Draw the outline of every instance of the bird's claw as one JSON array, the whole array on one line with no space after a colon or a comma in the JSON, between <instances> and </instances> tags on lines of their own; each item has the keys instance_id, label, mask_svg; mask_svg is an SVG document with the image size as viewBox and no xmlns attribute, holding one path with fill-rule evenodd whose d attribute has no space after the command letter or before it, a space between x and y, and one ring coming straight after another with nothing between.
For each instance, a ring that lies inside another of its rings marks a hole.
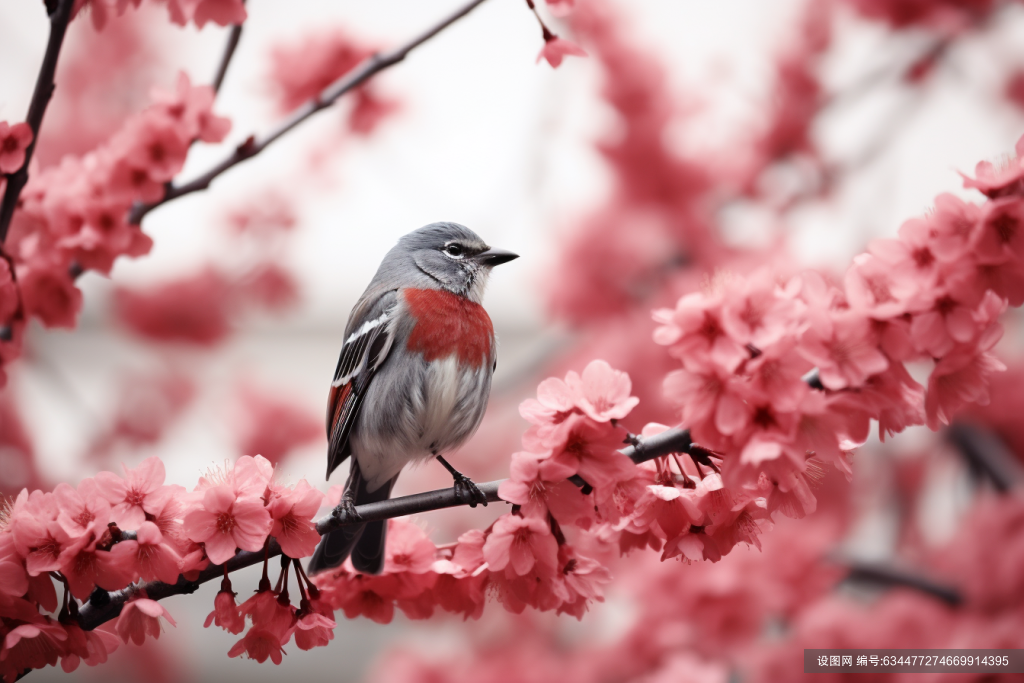
<instances>
[{"instance_id":1,"label":"bird's claw","mask_svg":"<svg viewBox=\"0 0 1024 683\"><path fill-rule=\"evenodd\" d=\"M342 525L353 524L361 522L362 518L352 500L343 498L337 507L335 507L332 514Z\"/></svg>"},{"instance_id":2,"label":"bird's claw","mask_svg":"<svg viewBox=\"0 0 1024 683\"><path fill-rule=\"evenodd\" d=\"M454 488L456 497L463 503L475 508L478 504L487 505L487 500L486 496L480 488L470 479L460 474L454 477Z\"/></svg>"}]
</instances>

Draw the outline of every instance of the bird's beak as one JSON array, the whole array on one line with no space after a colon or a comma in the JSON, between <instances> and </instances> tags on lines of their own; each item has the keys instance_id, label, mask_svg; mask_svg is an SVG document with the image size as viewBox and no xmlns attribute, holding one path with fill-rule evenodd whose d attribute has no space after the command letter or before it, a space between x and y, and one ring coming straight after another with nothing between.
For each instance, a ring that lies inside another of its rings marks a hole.
<instances>
[{"instance_id":1,"label":"bird's beak","mask_svg":"<svg viewBox=\"0 0 1024 683\"><path fill-rule=\"evenodd\" d=\"M491 248L475 256L474 259L484 265L491 267L506 263L519 257L519 255L509 251L505 250Z\"/></svg>"}]
</instances>

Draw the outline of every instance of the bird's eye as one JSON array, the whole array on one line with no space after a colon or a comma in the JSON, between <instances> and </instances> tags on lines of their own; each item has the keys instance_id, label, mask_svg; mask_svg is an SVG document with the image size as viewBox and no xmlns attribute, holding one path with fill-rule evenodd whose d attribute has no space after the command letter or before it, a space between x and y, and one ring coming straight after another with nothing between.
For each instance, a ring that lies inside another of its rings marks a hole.
<instances>
[{"instance_id":1,"label":"bird's eye","mask_svg":"<svg viewBox=\"0 0 1024 683\"><path fill-rule=\"evenodd\" d=\"M452 243L445 246L444 251L447 255L453 258L462 258L464 255L464 249L461 244L456 243Z\"/></svg>"}]
</instances>

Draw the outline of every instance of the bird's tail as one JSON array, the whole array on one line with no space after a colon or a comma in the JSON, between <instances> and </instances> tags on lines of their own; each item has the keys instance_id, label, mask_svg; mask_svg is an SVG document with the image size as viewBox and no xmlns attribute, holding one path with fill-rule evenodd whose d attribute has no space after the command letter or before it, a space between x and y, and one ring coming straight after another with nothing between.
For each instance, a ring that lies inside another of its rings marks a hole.
<instances>
[{"instance_id":1,"label":"bird's tail","mask_svg":"<svg viewBox=\"0 0 1024 683\"><path fill-rule=\"evenodd\" d=\"M379 574L383 568L387 520L379 520L360 524L350 525L331 531L322 538L308 564L308 574L313 575L339 566L351 555L354 568L358 571L369 574ZM361 475L355 457L351 462L352 469L346 485L346 495L354 489L354 505L359 505L388 499L398 475L374 491L368 491L365 480Z\"/></svg>"}]
</instances>

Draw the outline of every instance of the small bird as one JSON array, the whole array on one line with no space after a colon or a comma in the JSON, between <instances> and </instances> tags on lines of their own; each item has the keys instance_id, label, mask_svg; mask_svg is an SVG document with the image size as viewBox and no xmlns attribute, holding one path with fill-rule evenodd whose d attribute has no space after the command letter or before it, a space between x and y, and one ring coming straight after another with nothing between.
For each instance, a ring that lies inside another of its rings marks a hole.
<instances>
[{"instance_id":1,"label":"small bird","mask_svg":"<svg viewBox=\"0 0 1024 683\"><path fill-rule=\"evenodd\" d=\"M512 252L490 248L478 235L458 223L433 223L403 236L385 256L374 277L351 312L329 396L327 416L328 452L327 477L351 455L350 472L337 514L358 522L355 506L387 499L399 474L407 464L435 457L453 475L456 492L473 506L487 501L480 489L446 461L442 455L459 447L477 430L485 411L496 361L496 341L491 320L480 303L491 268L519 257ZM384 564L386 520L347 525L324 536L309 563L311 575L341 565L350 554L356 571L379 574Z\"/></svg>"}]
</instances>

